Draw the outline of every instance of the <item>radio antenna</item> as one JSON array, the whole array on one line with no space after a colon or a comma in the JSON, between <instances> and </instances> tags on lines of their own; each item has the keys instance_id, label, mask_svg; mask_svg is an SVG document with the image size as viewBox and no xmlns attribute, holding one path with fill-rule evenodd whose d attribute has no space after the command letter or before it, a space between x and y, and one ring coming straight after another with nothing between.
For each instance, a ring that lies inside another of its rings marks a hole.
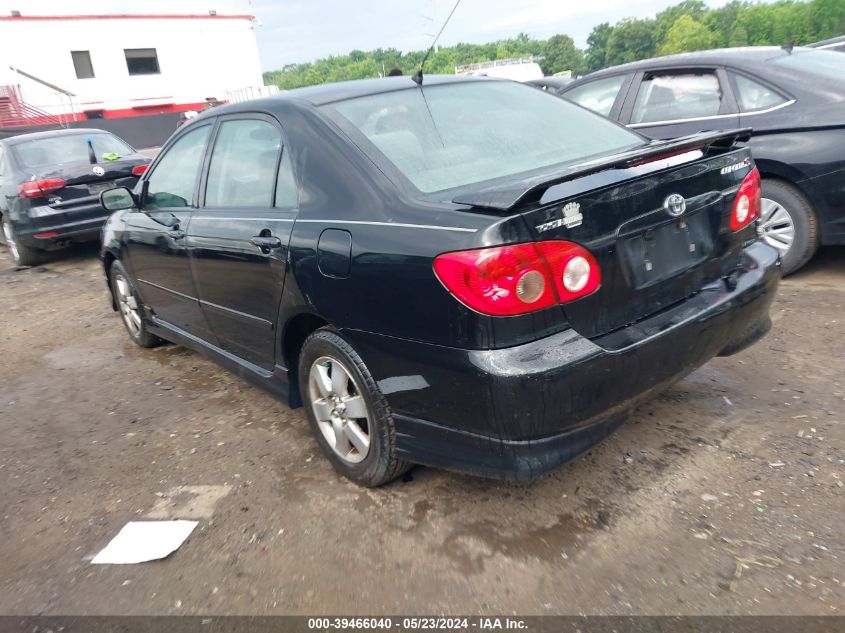
<instances>
[{"instance_id":1,"label":"radio antenna","mask_svg":"<svg viewBox=\"0 0 845 633\"><path fill-rule=\"evenodd\" d=\"M424 66L431 53L434 49L441 35L451 19L461 1L462 0L457 0L451 11L433 41L430 47L426 53L421 63L419 68L412 76L412 80L420 86L422 86L423 80L423 72Z\"/></svg>"}]
</instances>

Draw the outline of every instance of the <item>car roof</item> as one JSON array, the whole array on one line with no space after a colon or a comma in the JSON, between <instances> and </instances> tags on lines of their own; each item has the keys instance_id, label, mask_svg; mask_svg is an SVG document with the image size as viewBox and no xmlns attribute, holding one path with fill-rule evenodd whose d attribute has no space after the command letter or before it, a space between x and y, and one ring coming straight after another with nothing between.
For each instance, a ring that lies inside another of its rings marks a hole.
<instances>
[{"instance_id":1,"label":"car roof","mask_svg":"<svg viewBox=\"0 0 845 633\"><path fill-rule=\"evenodd\" d=\"M273 96L216 107L202 111L200 115L191 119L190 124L215 116L248 111L263 110L273 111L279 104L286 103L318 107L327 104L344 100L393 92L401 90L419 88L409 75L381 78L357 80L322 84L285 91ZM472 76L442 75L424 75L423 87L483 81L509 81L502 79Z\"/></svg>"},{"instance_id":2,"label":"car roof","mask_svg":"<svg viewBox=\"0 0 845 633\"><path fill-rule=\"evenodd\" d=\"M594 72L578 80L578 84L585 80L627 72L657 68L682 67L689 65L718 64L728 64L740 67L755 67L763 62L807 49L796 47L790 51L782 47L766 46L752 47L728 48L677 54L628 63L608 68Z\"/></svg>"},{"instance_id":3,"label":"car roof","mask_svg":"<svg viewBox=\"0 0 845 633\"><path fill-rule=\"evenodd\" d=\"M100 133L114 135L109 131L93 128L72 128L70 129L62 129L31 133L16 135L5 139L5 142L10 145L13 145L34 140L65 136L83 135Z\"/></svg>"},{"instance_id":4,"label":"car roof","mask_svg":"<svg viewBox=\"0 0 845 633\"><path fill-rule=\"evenodd\" d=\"M841 35L839 36L820 41L810 44L806 45L811 48L817 48L839 44L845 43L845 35Z\"/></svg>"}]
</instances>

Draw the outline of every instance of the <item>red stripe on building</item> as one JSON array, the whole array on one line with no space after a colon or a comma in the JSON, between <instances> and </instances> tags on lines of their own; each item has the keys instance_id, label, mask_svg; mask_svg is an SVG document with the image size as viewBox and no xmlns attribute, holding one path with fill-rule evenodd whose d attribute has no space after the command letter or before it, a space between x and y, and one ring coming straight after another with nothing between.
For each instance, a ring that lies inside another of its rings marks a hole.
<instances>
[{"instance_id":1,"label":"red stripe on building","mask_svg":"<svg viewBox=\"0 0 845 633\"><path fill-rule=\"evenodd\" d=\"M162 14L115 14L113 15L68 15L46 16L35 15L7 16L0 16L0 21L48 21L71 20L96 20L151 19L236 19L253 20L255 16L249 15L223 15L175 14L170 15Z\"/></svg>"}]
</instances>

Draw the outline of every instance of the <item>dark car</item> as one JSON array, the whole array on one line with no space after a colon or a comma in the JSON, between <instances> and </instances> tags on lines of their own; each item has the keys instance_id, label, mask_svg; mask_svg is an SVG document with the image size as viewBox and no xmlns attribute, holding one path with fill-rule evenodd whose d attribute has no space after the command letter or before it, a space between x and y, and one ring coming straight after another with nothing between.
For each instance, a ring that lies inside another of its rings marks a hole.
<instances>
[{"instance_id":1,"label":"dark car","mask_svg":"<svg viewBox=\"0 0 845 633\"><path fill-rule=\"evenodd\" d=\"M172 136L133 192L121 188L102 193L103 206L114 211L105 225L102 258L113 301L133 341L146 348L166 340L192 347L296 407L303 402L318 443L340 473L362 484L378 486L417 463L527 480L563 462L609 434L636 402L716 356L734 353L760 338L770 326L768 310L781 274L776 250L757 240L753 222L759 211L759 177L747 150L733 146L739 132L701 134L674 141L652 141L562 99L518 83L483 78L427 77L420 88L408 76L313 87L205 112Z\"/></svg>"},{"instance_id":2,"label":"dark car","mask_svg":"<svg viewBox=\"0 0 845 633\"><path fill-rule=\"evenodd\" d=\"M547 76L540 79L529 80L524 83L538 88L542 90L551 92L558 93L565 87L572 83L573 79L570 77Z\"/></svg>"},{"instance_id":3,"label":"dark car","mask_svg":"<svg viewBox=\"0 0 845 633\"><path fill-rule=\"evenodd\" d=\"M829 50L839 52L845 52L845 35L840 36L817 42L807 45L809 47L821 50Z\"/></svg>"},{"instance_id":4,"label":"dark car","mask_svg":"<svg viewBox=\"0 0 845 633\"><path fill-rule=\"evenodd\" d=\"M133 187L150 161L114 134L96 129L72 129L19 135L0 140L0 219L2 223L2 238L17 265L32 265L38 263L46 251L55 250L77 242L98 240L107 215L99 201L99 193L117 185Z\"/></svg>"},{"instance_id":5,"label":"dark car","mask_svg":"<svg viewBox=\"0 0 845 633\"><path fill-rule=\"evenodd\" d=\"M834 52L800 48L754 47L697 52L660 58L610 68L586 76L563 89L559 94L650 137L666 139L701 131L741 126L754 128L749 145L763 180L763 211L757 228L765 241L780 250L785 275L798 269L810 259L819 245L845 244L845 56Z\"/></svg>"}]
</instances>

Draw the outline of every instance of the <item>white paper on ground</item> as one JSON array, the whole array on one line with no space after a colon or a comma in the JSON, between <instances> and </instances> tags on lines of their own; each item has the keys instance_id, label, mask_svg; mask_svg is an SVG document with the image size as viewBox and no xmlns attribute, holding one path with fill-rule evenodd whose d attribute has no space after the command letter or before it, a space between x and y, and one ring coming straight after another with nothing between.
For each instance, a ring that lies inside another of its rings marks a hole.
<instances>
[{"instance_id":1,"label":"white paper on ground","mask_svg":"<svg viewBox=\"0 0 845 633\"><path fill-rule=\"evenodd\" d=\"M140 521L127 523L105 548L92 559L91 564L135 564L164 558L180 547L197 525L198 521L175 520L173 521Z\"/></svg>"}]
</instances>

